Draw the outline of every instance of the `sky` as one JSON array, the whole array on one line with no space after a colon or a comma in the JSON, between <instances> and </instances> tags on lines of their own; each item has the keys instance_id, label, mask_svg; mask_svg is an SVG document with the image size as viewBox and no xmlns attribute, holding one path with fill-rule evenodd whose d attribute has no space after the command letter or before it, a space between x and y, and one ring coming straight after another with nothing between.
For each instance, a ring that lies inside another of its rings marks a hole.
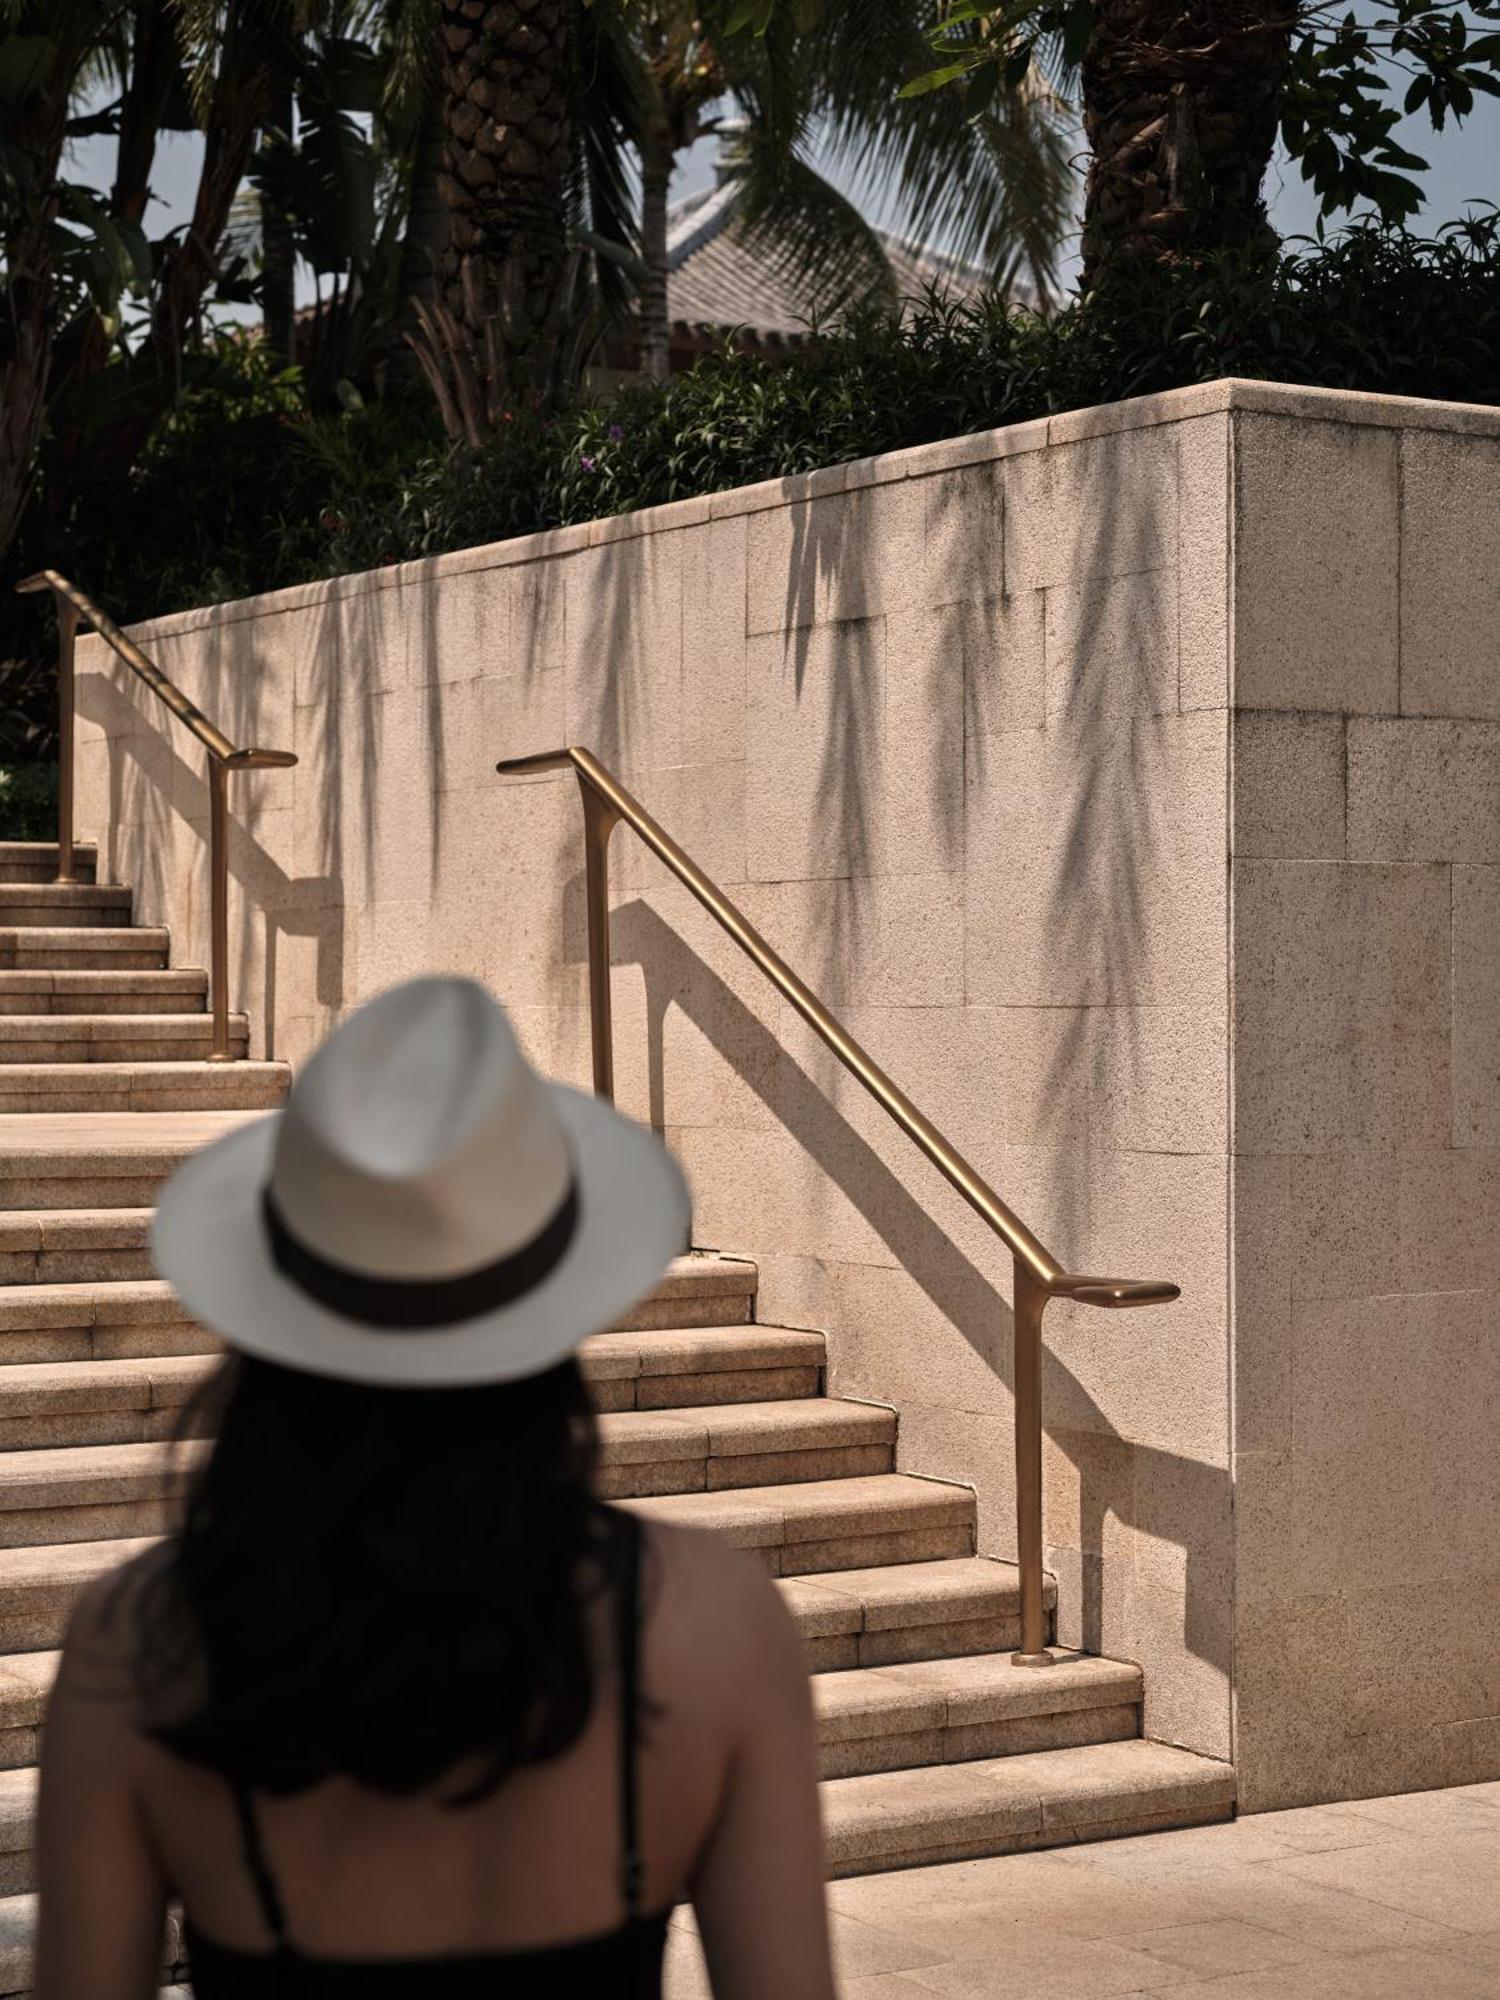
<instances>
[{"instance_id":1,"label":"sky","mask_svg":"<svg viewBox=\"0 0 1500 2000\"><path fill-rule=\"evenodd\" d=\"M1396 136L1431 165L1425 178L1426 202L1412 226L1427 231L1461 214L1470 201L1500 201L1500 100L1482 97L1473 116L1461 127L1434 134L1420 117L1407 120ZM159 147L155 187L156 199L147 217L148 233L159 234L188 219L202 150L202 139L196 134L167 134ZM1296 168L1274 162L1268 185L1272 221L1284 237L1310 233L1316 217L1316 203ZM673 185L674 199L712 182L717 141L709 136L682 158ZM96 186L108 186L113 176L113 140L95 139L76 143L72 153L77 176ZM858 186L834 170L829 173L877 225L899 224L899 209L877 188ZM310 281L298 287L310 297Z\"/></svg>"}]
</instances>

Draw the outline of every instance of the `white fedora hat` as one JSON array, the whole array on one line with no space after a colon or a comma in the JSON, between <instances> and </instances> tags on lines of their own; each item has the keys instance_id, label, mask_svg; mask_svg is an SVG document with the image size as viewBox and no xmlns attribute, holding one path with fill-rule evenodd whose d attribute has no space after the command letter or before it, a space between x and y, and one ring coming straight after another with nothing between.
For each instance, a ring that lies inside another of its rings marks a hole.
<instances>
[{"instance_id":1,"label":"white fedora hat","mask_svg":"<svg viewBox=\"0 0 1500 2000\"><path fill-rule=\"evenodd\" d=\"M237 1130L187 1160L162 1190L151 1239L156 1266L197 1318L235 1347L293 1368L373 1385L436 1387L517 1379L546 1370L644 1296L688 1239L689 1201L681 1172L655 1136L598 1099L541 1077L523 1059L505 1014L481 985L459 978L422 978L394 988L356 1011L307 1063L281 1111Z\"/></svg>"}]
</instances>

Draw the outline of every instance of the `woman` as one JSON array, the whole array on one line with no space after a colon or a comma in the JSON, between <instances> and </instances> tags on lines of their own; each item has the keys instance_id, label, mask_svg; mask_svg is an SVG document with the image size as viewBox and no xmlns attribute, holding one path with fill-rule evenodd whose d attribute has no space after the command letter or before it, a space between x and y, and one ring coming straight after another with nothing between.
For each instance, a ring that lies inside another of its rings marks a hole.
<instances>
[{"instance_id":1,"label":"woman","mask_svg":"<svg viewBox=\"0 0 1500 2000\"><path fill-rule=\"evenodd\" d=\"M605 1104L537 1077L484 989L460 980L418 980L362 1008L309 1063L279 1116L246 1125L187 1162L162 1194L154 1257L192 1311L234 1349L210 1412L216 1442L194 1480L181 1531L84 1596L72 1621L46 1726L41 1786L38 2000L144 2000L157 1993L167 1901L180 1899L198 1999L658 1996L667 1912L692 1900L718 2000L831 2000L808 1681L798 1635L759 1563L700 1533L646 1524L594 1498L595 1427L574 1350L648 1292L686 1236L687 1194L664 1148Z\"/></svg>"}]
</instances>

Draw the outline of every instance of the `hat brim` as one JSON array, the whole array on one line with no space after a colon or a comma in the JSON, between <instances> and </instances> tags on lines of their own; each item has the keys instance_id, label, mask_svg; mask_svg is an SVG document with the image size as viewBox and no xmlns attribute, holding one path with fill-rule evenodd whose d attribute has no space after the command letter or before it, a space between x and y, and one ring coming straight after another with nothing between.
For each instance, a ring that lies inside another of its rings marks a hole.
<instances>
[{"instance_id":1,"label":"hat brim","mask_svg":"<svg viewBox=\"0 0 1500 2000\"><path fill-rule=\"evenodd\" d=\"M161 1192L152 1230L152 1259L194 1317L235 1348L291 1368L372 1385L440 1388L521 1379L556 1365L588 1335L605 1329L648 1294L687 1241L691 1210L686 1185L677 1165L659 1139L600 1100L553 1081L545 1083L572 1150L579 1195L578 1228L561 1260L535 1288L497 1310L446 1327L392 1330L345 1317L312 1299L279 1269L271 1251L261 1208L281 1114L271 1114L220 1139L186 1161Z\"/></svg>"}]
</instances>

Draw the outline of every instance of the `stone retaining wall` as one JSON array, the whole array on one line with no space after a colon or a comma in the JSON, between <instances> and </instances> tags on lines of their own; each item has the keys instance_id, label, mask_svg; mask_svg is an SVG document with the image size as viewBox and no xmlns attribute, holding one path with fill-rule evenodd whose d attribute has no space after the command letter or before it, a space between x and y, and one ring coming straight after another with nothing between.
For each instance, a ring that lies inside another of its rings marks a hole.
<instances>
[{"instance_id":1,"label":"stone retaining wall","mask_svg":"<svg viewBox=\"0 0 1500 2000\"><path fill-rule=\"evenodd\" d=\"M493 984L539 1062L583 1082L588 1070L579 812L571 778L502 784L495 758L582 742L608 761L1066 1263L1182 1282L1182 1302L1146 1312L1048 1311L1047 1539L1065 1638L1145 1665L1149 1733L1236 1762L1249 1807L1500 1775L1500 1679L1490 1638L1500 1594L1500 1212L1500 412L1221 382L138 627L160 665L239 740L298 751L297 770L235 779L235 986L261 1048L298 1061L348 1006L409 971L460 968ZM898 1405L903 1466L978 1487L985 1548L1011 1550L1009 1260L680 889L621 832L615 836L615 999L621 1103L662 1126L694 1181L696 1240L760 1260L762 1317L830 1329L833 1389ZM204 789L191 742L88 641L81 654L81 829L190 960L205 956Z\"/></svg>"}]
</instances>

